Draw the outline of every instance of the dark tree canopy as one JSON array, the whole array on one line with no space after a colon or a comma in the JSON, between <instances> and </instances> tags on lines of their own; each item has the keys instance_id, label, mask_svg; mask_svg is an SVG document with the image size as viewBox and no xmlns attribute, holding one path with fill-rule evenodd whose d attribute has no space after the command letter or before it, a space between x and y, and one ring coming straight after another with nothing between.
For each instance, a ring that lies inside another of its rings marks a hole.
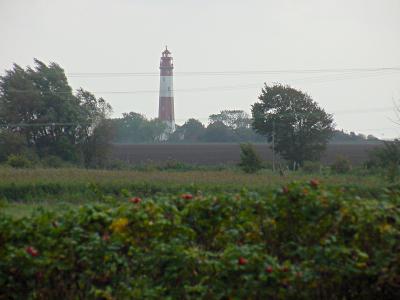
<instances>
[{"instance_id":1,"label":"dark tree canopy","mask_svg":"<svg viewBox=\"0 0 400 300\"><path fill-rule=\"evenodd\" d=\"M213 123L210 123L207 127L203 136L203 141L208 142L230 142L235 141L235 134L231 129L230 127L226 126L223 122L219 121L217 121Z\"/></svg>"},{"instance_id":2,"label":"dark tree canopy","mask_svg":"<svg viewBox=\"0 0 400 300\"><path fill-rule=\"evenodd\" d=\"M222 122L225 125L233 129L237 129L250 128L251 126L251 118L247 113L242 110L224 110L217 114L213 114L209 116L209 119L210 123L218 122Z\"/></svg>"},{"instance_id":3,"label":"dark tree canopy","mask_svg":"<svg viewBox=\"0 0 400 300\"><path fill-rule=\"evenodd\" d=\"M150 143L159 142L162 135L165 131L166 127L165 123L157 119L148 120L146 117L141 114L133 112L123 113L123 118L113 119L112 121L116 130L116 134L113 141L117 143Z\"/></svg>"},{"instance_id":4,"label":"dark tree canopy","mask_svg":"<svg viewBox=\"0 0 400 300\"><path fill-rule=\"evenodd\" d=\"M170 136L169 141L172 142L181 142L190 143L197 142L201 141L205 132L205 128L203 124L198 120L193 118L189 118L182 126L177 126L177 128L175 132Z\"/></svg>"},{"instance_id":5,"label":"dark tree canopy","mask_svg":"<svg viewBox=\"0 0 400 300\"><path fill-rule=\"evenodd\" d=\"M89 92L79 89L75 96L69 85L63 69L55 63L46 64L35 59L35 67L24 69L15 64L11 70L7 70L4 76L0 77L0 105L1 139L0 144L12 144L14 149L27 149L40 157L51 155L57 156L67 161L91 163L94 158L93 145L93 139L107 141L108 131L105 131L103 122L111 111L111 106L102 98L98 99ZM100 131L96 129L100 126L104 129ZM88 144L92 145L89 152ZM105 147L104 142L101 147Z\"/></svg>"},{"instance_id":6,"label":"dark tree canopy","mask_svg":"<svg viewBox=\"0 0 400 300\"><path fill-rule=\"evenodd\" d=\"M275 149L284 159L288 160L291 164L296 163L302 165L303 162L309 160L318 160L333 132L333 120L332 115L328 114L313 101L309 95L288 86L278 84L273 86L269 86L265 85L259 97L259 101L252 106L253 124L253 128L259 133L265 135L271 141L274 132L275 134Z\"/></svg>"}]
</instances>

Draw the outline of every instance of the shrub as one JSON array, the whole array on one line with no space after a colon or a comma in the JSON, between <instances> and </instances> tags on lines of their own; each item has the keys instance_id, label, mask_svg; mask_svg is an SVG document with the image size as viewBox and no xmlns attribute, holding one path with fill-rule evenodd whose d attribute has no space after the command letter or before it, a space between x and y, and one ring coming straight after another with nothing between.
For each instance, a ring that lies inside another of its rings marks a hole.
<instances>
[{"instance_id":1,"label":"shrub","mask_svg":"<svg viewBox=\"0 0 400 300\"><path fill-rule=\"evenodd\" d=\"M366 163L366 167L369 169L383 169L386 177L392 182L398 178L400 174L400 140L397 139L391 142L384 142L384 146L379 148L374 149L369 155L369 159Z\"/></svg>"},{"instance_id":2,"label":"shrub","mask_svg":"<svg viewBox=\"0 0 400 300\"><path fill-rule=\"evenodd\" d=\"M331 170L335 173L341 174L345 174L351 171L352 166L351 165L350 161L346 158L342 156L338 156L334 162L331 166Z\"/></svg>"},{"instance_id":3,"label":"shrub","mask_svg":"<svg viewBox=\"0 0 400 300\"><path fill-rule=\"evenodd\" d=\"M43 160L42 158L41 162L44 167L55 168L59 168L68 166L68 163L67 163L60 158L60 157L52 155L48 155L50 156L46 156Z\"/></svg>"},{"instance_id":4,"label":"shrub","mask_svg":"<svg viewBox=\"0 0 400 300\"><path fill-rule=\"evenodd\" d=\"M250 143L246 143L248 144L240 144L241 153L240 156L240 160L241 158L239 165L244 172L248 173L254 173L261 169L262 167L262 161L258 154L254 148Z\"/></svg>"},{"instance_id":5,"label":"shrub","mask_svg":"<svg viewBox=\"0 0 400 300\"><path fill-rule=\"evenodd\" d=\"M159 170L174 170L185 171L193 169L196 166L192 166L184 163L177 160L171 159L169 159L159 166Z\"/></svg>"},{"instance_id":6,"label":"shrub","mask_svg":"<svg viewBox=\"0 0 400 300\"><path fill-rule=\"evenodd\" d=\"M25 156L20 154L16 155L12 154L10 155L9 155L7 159L6 164L14 168L28 168L32 166L32 162Z\"/></svg>"},{"instance_id":7,"label":"shrub","mask_svg":"<svg viewBox=\"0 0 400 300\"><path fill-rule=\"evenodd\" d=\"M309 161L305 161L302 166L301 170L306 173L319 173L321 170L321 166L320 162Z\"/></svg>"},{"instance_id":8,"label":"shrub","mask_svg":"<svg viewBox=\"0 0 400 300\"><path fill-rule=\"evenodd\" d=\"M400 231L399 214L400 189L388 190L382 199L356 199L340 189L326 189L316 179L309 183L288 185L267 197L244 191L237 195L213 194L207 196L186 193L136 201L117 202L89 205L57 214L42 211L22 220L14 220L0 214L0 298L9 299L238 299L366 299L399 299L398 279L400 274L399 264Z\"/></svg>"}]
</instances>

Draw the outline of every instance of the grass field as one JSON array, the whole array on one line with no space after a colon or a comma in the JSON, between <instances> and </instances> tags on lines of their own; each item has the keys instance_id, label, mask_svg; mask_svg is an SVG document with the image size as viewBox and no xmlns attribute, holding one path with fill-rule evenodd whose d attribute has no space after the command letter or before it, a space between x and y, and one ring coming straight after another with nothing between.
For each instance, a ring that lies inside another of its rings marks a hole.
<instances>
[{"instance_id":1,"label":"grass field","mask_svg":"<svg viewBox=\"0 0 400 300\"><path fill-rule=\"evenodd\" d=\"M147 161L162 163L168 160L175 160L184 163L192 164L209 165L228 164L233 165L238 163L240 159L240 147L238 143L206 143L202 144L117 144L112 147L112 157L132 164L140 164ZM366 142L364 143L354 143L328 144L327 148L321 158L321 163L327 165L331 164L336 160L338 156L346 157L354 165L362 165L368 158L368 153L377 147L381 146L381 143L373 142ZM264 161L272 161L272 152L269 144L253 144L257 151Z\"/></svg>"},{"instance_id":2,"label":"grass field","mask_svg":"<svg viewBox=\"0 0 400 300\"><path fill-rule=\"evenodd\" d=\"M79 169L75 168L53 169L22 169L0 168L0 198L3 204L3 210L17 217L25 215L30 213L39 207L45 207L52 210L57 210L67 206L99 201L106 196L112 196L118 198L128 195L151 196L163 194L173 194L186 192L197 193L211 193L215 192L236 193L244 189L262 194L268 193L293 181L305 182L317 177L323 185L345 188L364 196L378 194L386 184L382 178L378 176L305 174L298 172L288 172L284 177L267 170L254 174L245 174L239 170L229 169L218 171L121 171Z\"/></svg>"}]
</instances>

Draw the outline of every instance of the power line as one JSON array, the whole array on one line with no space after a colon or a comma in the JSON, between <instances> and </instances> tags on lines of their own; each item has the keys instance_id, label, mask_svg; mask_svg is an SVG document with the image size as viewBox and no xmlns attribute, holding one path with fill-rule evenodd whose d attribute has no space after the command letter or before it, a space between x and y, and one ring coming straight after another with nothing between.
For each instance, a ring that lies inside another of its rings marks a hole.
<instances>
[{"instance_id":1,"label":"power line","mask_svg":"<svg viewBox=\"0 0 400 300\"><path fill-rule=\"evenodd\" d=\"M366 68L332 68L310 69L293 69L271 70L245 70L223 71L182 71L174 72L174 76L208 76L245 75L286 74L294 74L317 73L333 73L362 72L377 72L396 71L400 71L400 67L368 67ZM66 74L70 77L120 77L143 76L159 76L159 72L72 72Z\"/></svg>"},{"instance_id":2,"label":"power line","mask_svg":"<svg viewBox=\"0 0 400 300\"><path fill-rule=\"evenodd\" d=\"M349 73L347 74L333 74L321 76L307 77L299 78L291 80L285 80L288 84L305 83L321 83L341 80L356 79L367 78L386 75L388 74L361 74ZM228 91L244 89L251 89L264 87L261 83L253 84L245 84L225 86L219 86L197 87L182 89L174 89L173 92L185 93L188 92L200 92L223 91ZM111 94L116 95L153 93L159 93L159 89L153 89L149 90L113 91L96 91L91 93L98 94ZM37 92L37 90L28 90L10 89L11 92L20 93L26 93ZM70 91L52 91L54 92L41 93L44 94L70 94Z\"/></svg>"}]
</instances>

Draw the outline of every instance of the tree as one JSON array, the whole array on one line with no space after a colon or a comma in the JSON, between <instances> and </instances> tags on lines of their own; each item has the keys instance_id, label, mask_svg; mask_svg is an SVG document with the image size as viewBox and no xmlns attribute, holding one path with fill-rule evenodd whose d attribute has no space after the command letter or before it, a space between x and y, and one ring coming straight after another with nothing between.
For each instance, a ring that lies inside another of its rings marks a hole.
<instances>
[{"instance_id":1,"label":"tree","mask_svg":"<svg viewBox=\"0 0 400 300\"><path fill-rule=\"evenodd\" d=\"M224 124L224 123L220 121L215 121L217 122L211 123L208 125L202 138L204 142L232 142L236 141L236 137L232 129Z\"/></svg>"},{"instance_id":2,"label":"tree","mask_svg":"<svg viewBox=\"0 0 400 300\"><path fill-rule=\"evenodd\" d=\"M122 118L117 119L113 119L112 121L116 129L116 134L113 142L122 143L152 143L160 141L160 138L165 131L166 127L165 123L157 119L148 120L146 117L141 114L133 112L124 113Z\"/></svg>"},{"instance_id":3,"label":"tree","mask_svg":"<svg viewBox=\"0 0 400 300\"><path fill-rule=\"evenodd\" d=\"M332 115L328 114L313 101L309 95L288 86L278 84L273 86L269 86L265 85L259 97L259 101L252 105L253 127L257 132L266 136L270 142L274 136L275 142L275 149L283 158L288 160L291 166L301 166L305 160L314 161L319 159L321 154L325 149L327 143L333 132L333 120Z\"/></svg>"},{"instance_id":4,"label":"tree","mask_svg":"<svg viewBox=\"0 0 400 300\"><path fill-rule=\"evenodd\" d=\"M81 124L76 133L79 137L78 143L82 148L85 166L95 167L98 166L103 167L107 160L110 149L110 142L114 134L114 127L108 118L112 111L111 106L102 98L97 98L89 92L79 88L76 97L81 108L79 118L79 124Z\"/></svg>"},{"instance_id":5,"label":"tree","mask_svg":"<svg viewBox=\"0 0 400 300\"><path fill-rule=\"evenodd\" d=\"M90 142L97 128L105 119L111 111L111 106L102 98L97 99L94 95L80 88L75 96L69 85L63 69L55 63L45 64L35 58L35 67L24 69L15 64L11 70L7 70L4 76L0 77L0 120L3 134L17 138L22 137L27 148L42 158L51 155L57 156L67 161L76 162L87 161L93 159L93 154L88 150ZM97 136L104 132L97 130Z\"/></svg>"},{"instance_id":6,"label":"tree","mask_svg":"<svg viewBox=\"0 0 400 300\"><path fill-rule=\"evenodd\" d=\"M175 132L170 135L169 141L174 142L186 142L190 143L202 141L201 140L205 132L205 127L199 120L192 118L188 120L181 126L177 127Z\"/></svg>"},{"instance_id":7,"label":"tree","mask_svg":"<svg viewBox=\"0 0 400 300\"><path fill-rule=\"evenodd\" d=\"M400 140L396 139L393 141L385 141L382 147L378 147L369 153L369 159L366 163L368 168L376 168L385 170L387 176L389 180L393 182L399 177L400 173Z\"/></svg>"},{"instance_id":8,"label":"tree","mask_svg":"<svg viewBox=\"0 0 400 300\"><path fill-rule=\"evenodd\" d=\"M254 173L261 169L262 167L262 160L254 148L252 144L248 143L244 144L240 144L241 152L240 157L241 159L239 165L244 172L248 173Z\"/></svg>"},{"instance_id":9,"label":"tree","mask_svg":"<svg viewBox=\"0 0 400 300\"><path fill-rule=\"evenodd\" d=\"M243 110L224 110L217 114L213 114L209 116L210 123L214 123L219 122L223 124L230 129L232 138L231 142L261 142L264 138L260 135L255 132L251 126L252 122L251 116Z\"/></svg>"},{"instance_id":10,"label":"tree","mask_svg":"<svg viewBox=\"0 0 400 300\"><path fill-rule=\"evenodd\" d=\"M218 122L222 122L224 125L233 129L244 128L250 128L251 126L251 118L247 113L242 110L224 110L217 114L213 114L209 116L209 119L210 123Z\"/></svg>"}]
</instances>

